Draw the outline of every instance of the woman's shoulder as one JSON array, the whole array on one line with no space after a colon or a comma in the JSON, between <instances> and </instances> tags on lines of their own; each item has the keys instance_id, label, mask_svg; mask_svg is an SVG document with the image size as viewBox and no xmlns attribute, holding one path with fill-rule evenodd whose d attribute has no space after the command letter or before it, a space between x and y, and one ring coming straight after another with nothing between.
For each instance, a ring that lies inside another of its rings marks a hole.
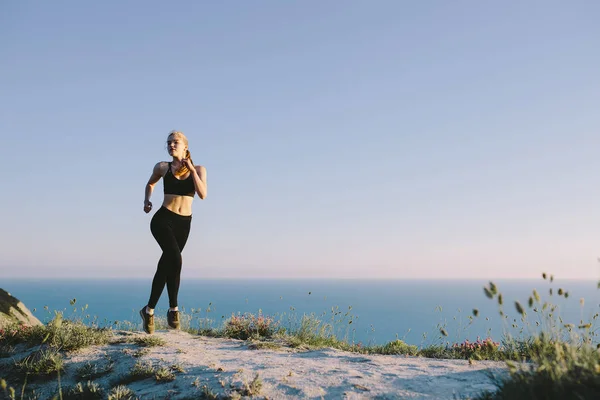
<instances>
[{"instance_id":1,"label":"woman's shoulder","mask_svg":"<svg viewBox=\"0 0 600 400\"><path fill-rule=\"evenodd\" d=\"M160 175L164 175L166 173L170 163L166 161L160 161L156 163L154 167L154 171L157 173L160 173Z\"/></svg>"},{"instance_id":2,"label":"woman's shoulder","mask_svg":"<svg viewBox=\"0 0 600 400\"><path fill-rule=\"evenodd\" d=\"M202 165L194 165L194 167L198 173L205 174L206 172L206 167Z\"/></svg>"}]
</instances>

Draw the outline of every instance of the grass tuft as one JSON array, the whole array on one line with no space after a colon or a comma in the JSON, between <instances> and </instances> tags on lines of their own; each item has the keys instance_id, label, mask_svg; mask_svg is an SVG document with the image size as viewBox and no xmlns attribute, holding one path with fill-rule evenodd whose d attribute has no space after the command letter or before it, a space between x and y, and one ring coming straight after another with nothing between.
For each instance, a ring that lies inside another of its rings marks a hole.
<instances>
[{"instance_id":1,"label":"grass tuft","mask_svg":"<svg viewBox=\"0 0 600 400\"><path fill-rule=\"evenodd\" d=\"M62 355L56 349L41 349L34 352L23 359L15 362L16 369L22 374L38 378L51 377L64 370L64 363Z\"/></svg>"},{"instance_id":2,"label":"grass tuft","mask_svg":"<svg viewBox=\"0 0 600 400\"><path fill-rule=\"evenodd\" d=\"M117 386L112 388L108 395L108 400L132 400L136 399L135 393L129 388L124 385L119 385Z\"/></svg>"},{"instance_id":3,"label":"grass tuft","mask_svg":"<svg viewBox=\"0 0 600 400\"><path fill-rule=\"evenodd\" d=\"M134 366L129 373L121 377L116 383L118 385L126 385L130 383L146 379L155 376L155 369L151 363L147 362L143 363L137 362Z\"/></svg>"},{"instance_id":4,"label":"grass tuft","mask_svg":"<svg viewBox=\"0 0 600 400\"><path fill-rule=\"evenodd\" d=\"M139 336L132 339L130 340L134 343L140 346L145 347L151 347L164 346L167 344L165 339L162 338L158 336L147 335L145 336Z\"/></svg>"},{"instance_id":5,"label":"grass tuft","mask_svg":"<svg viewBox=\"0 0 600 400\"><path fill-rule=\"evenodd\" d=\"M88 361L80 367L75 371L75 375L78 380L93 380L101 377L113 371L114 363L112 360L106 360L105 362L101 362L95 361L94 362Z\"/></svg>"},{"instance_id":6,"label":"grass tuft","mask_svg":"<svg viewBox=\"0 0 600 400\"><path fill-rule=\"evenodd\" d=\"M64 392L62 396L62 400L85 400L104 399L104 392L102 388L96 383L88 380L85 384L80 382Z\"/></svg>"},{"instance_id":7,"label":"grass tuft","mask_svg":"<svg viewBox=\"0 0 600 400\"><path fill-rule=\"evenodd\" d=\"M155 372L155 378L157 382L170 382L176 379L175 375L169 368L163 367L159 367Z\"/></svg>"},{"instance_id":8,"label":"grass tuft","mask_svg":"<svg viewBox=\"0 0 600 400\"><path fill-rule=\"evenodd\" d=\"M17 344L24 343L30 347L37 346L44 344L63 351L75 351L93 345L102 345L108 343L112 335L111 329L92 327L86 325L81 321L64 320L62 312L55 312L55 316L47 325L35 326L20 325L16 324L10 327L0 331L0 346L13 346Z\"/></svg>"}]
</instances>

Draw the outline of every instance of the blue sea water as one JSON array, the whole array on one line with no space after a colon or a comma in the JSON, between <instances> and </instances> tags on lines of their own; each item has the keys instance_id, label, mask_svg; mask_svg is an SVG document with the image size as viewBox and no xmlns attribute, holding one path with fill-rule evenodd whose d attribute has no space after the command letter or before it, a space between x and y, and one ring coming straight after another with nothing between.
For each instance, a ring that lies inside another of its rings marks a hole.
<instances>
[{"instance_id":1,"label":"blue sea water","mask_svg":"<svg viewBox=\"0 0 600 400\"><path fill-rule=\"evenodd\" d=\"M202 279L182 281L179 296L180 309L188 314L195 310L195 317L211 319L216 327L233 314L262 311L263 315L273 316L285 326L292 320L299 320L303 314L313 314L328 322L335 320L339 337L365 344L383 344L398 338L419 346L447 341L456 342L490 336L498 342L505 331L518 336L519 329L510 328L515 319L522 326L514 305L515 300L526 306L534 287L543 299L559 306L554 315L560 315L565 323L579 324L581 320L589 321L600 309L600 294L595 281L550 281L540 280L506 281L494 281L504 298L504 309L509 318L505 321L499 316L497 299L491 300L485 296L483 289L489 282L481 280L228 280ZM140 322L138 311L148 300L151 279L119 280L60 280L2 279L0 286L22 301L41 320L47 323L53 316L53 310L62 310L66 316L73 315L74 308L78 308L76 315L90 314L103 326L111 325L116 321ZM164 315L168 306L166 287L155 312ZM534 326L539 314L527 307L529 320ZM569 292L569 299L557 295L559 287ZM440 340L440 326L447 330L448 336ZM470 322L469 317L473 315L473 309L478 309L479 315ZM74 307L68 303L73 299L77 300ZM83 314L79 308L89 305ZM548 294L551 287L554 291L553 297Z\"/></svg>"}]
</instances>

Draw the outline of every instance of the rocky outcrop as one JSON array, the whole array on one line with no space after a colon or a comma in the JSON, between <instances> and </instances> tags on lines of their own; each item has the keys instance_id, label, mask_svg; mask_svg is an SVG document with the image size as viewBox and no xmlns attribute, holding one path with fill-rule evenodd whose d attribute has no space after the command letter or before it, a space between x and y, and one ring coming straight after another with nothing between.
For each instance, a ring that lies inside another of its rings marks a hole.
<instances>
[{"instance_id":1,"label":"rocky outcrop","mask_svg":"<svg viewBox=\"0 0 600 400\"><path fill-rule=\"evenodd\" d=\"M16 322L32 326L37 325L42 325L41 321L33 315L27 307L20 301L5 290L0 288L0 330L6 326Z\"/></svg>"}]
</instances>

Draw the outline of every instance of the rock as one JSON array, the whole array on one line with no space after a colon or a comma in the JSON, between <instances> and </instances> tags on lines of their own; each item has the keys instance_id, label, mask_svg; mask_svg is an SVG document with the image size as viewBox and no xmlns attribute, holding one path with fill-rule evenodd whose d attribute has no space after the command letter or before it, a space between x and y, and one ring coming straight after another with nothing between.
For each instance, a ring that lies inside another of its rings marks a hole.
<instances>
[{"instance_id":1,"label":"rock","mask_svg":"<svg viewBox=\"0 0 600 400\"><path fill-rule=\"evenodd\" d=\"M6 291L0 288L0 329L16 322L32 326L37 325L43 325L39 319L35 317L23 303Z\"/></svg>"}]
</instances>

